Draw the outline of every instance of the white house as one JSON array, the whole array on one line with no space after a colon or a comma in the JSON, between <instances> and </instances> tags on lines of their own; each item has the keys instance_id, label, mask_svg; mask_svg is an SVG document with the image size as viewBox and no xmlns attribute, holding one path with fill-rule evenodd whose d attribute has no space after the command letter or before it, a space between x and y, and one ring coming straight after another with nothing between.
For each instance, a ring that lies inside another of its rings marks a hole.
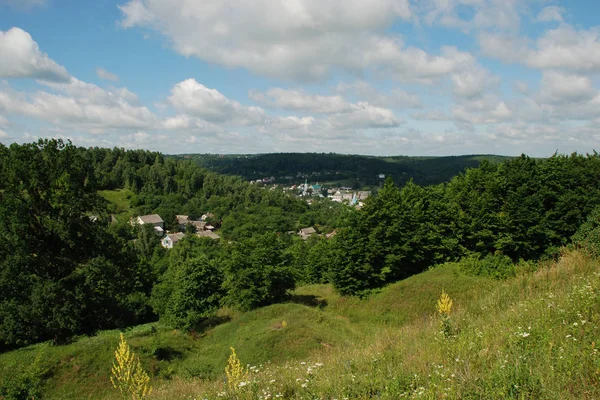
<instances>
[{"instance_id":1,"label":"white house","mask_svg":"<svg viewBox=\"0 0 600 400\"><path fill-rule=\"evenodd\" d=\"M164 222L161 217L157 214L153 214L149 215L139 216L130 223L133 225L137 224L144 225L148 224L153 226L156 234L162 237L164 234Z\"/></svg>"},{"instance_id":2,"label":"white house","mask_svg":"<svg viewBox=\"0 0 600 400\"><path fill-rule=\"evenodd\" d=\"M176 243L180 240L185 237L184 233L178 232L180 233L169 234L162 239L161 243L162 247L169 249L172 249L175 243Z\"/></svg>"}]
</instances>

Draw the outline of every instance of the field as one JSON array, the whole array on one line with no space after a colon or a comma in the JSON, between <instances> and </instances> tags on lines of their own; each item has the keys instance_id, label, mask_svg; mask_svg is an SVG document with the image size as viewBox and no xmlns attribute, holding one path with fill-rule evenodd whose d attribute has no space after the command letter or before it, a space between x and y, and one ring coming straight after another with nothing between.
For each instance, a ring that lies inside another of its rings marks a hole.
<instances>
[{"instance_id":1,"label":"field","mask_svg":"<svg viewBox=\"0 0 600 400\"><path fill-rule=\"evenodd\" d=\"M390 286L364 300L337 296L329 285L314 285L297 288L291 303L274 305L246 313L237 313L223 309L213 321L189 334L154 323L139 326L125 332L126 339L151 376L154 389L151 398L162 399L225 398L248 399L267 398L322 399L345 398L473 398L590 399L599 397L600 359L597 352L600 287L598 263L579 252L567 252L559 262L528 266L529 271L521 270L517 277L504 282L461 274L458 264L446 264ZM93 337L82 337L65 346L40 344L0 355L0 382L16 381L33 375L49 399L88 398L119 398L108 379L119 332L106 330ZM243 364L249 364L250 374L232 390L223 379L230 347L234 347ZM435 304L443 288L453 300L448 332L442 334Z\"/></svg>"}]
</instances>

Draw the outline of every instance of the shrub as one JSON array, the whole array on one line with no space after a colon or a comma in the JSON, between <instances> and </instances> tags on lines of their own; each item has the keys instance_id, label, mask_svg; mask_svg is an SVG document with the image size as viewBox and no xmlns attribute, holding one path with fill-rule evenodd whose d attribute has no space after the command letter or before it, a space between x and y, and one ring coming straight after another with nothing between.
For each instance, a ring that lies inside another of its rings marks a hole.
<instances>
[{"instance_id":1,"label":"shrub","mask_svg":"<svg viewBox=\"0 0 600 400\"><path fill-rule=\"evenodd\" d=\"M486 276L492 278L501 280L516 276L516 269L510 257L499 254L495 254L493 255L489 255L481 259L479 255L473 255L464 258L460 260L459 268L464 274L475 276Z\"/></svg>"}]
</instances>

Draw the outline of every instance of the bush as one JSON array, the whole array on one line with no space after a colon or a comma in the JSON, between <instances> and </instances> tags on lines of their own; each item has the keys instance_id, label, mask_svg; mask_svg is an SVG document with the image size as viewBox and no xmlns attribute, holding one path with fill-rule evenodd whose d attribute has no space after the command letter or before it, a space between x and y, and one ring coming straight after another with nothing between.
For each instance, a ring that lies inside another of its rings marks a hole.
<instances>
[{"instance_id":1,"label":"bush","mask_svg":"<svg viewBox=\"0 0 600 400\"><path fill-rule=\"evenodd\" d=\"M579 228L572 238L574 244L582 248L595 257L600 257L600 207L597 207L591 212L586 221Z\"/></svg>"},{"instance_id":2,"label":"bush","mask_svg":"<svg viewBox=\"0 0 600 400\"><path fill-rule=\"evenodd\" d=\"M510 257L499 254L492 255L489 255L481 259L479 255L473 255L460 259L459 268L464 274L475 276L484 276L496 279L505 279L516 276L516 269Z\"/></svg>"}]
</instances>

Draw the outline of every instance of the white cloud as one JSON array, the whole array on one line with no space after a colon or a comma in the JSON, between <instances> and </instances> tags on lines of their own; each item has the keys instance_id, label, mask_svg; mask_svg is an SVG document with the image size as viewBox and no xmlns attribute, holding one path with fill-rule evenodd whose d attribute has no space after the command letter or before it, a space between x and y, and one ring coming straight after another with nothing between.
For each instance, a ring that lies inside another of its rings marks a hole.
<instances>
[{"instance_id":1,"label":"white cloud","mask_svg":"<svg viewBox=\"0 0 600 400\"><path fill-rule=\"evenodd\" d=\"M50 81L55 81L64 82L69 80L69 75L64 67L59 65L51 59L46 54L41 52L38 45L28 33L19 28L15 27L7 31L0 31L0 58L2 61L0 64L0 78L32 78Z\"/></svg>"},{"instance_id":2,"label":"white cloud","mask_svg":"<svg viewBox=\"0 0 600 400\"><path fill-rule=\"evenodd\" d=\"M506 62L522 62L526 60L529 52L527 40L524 38L514 36L510 36L485 32L478 36L479 45L483 54L489 57L496 58Z\"/></svg>"},{"instance_id":3,"label":"white cloud","mask_svg":"<svg viewBox=\"0 0 600 400\"><path fill-rule=\"evenodd\" d=\"M439 110L429 110L431 111L420 112L411 114L410 117L413 119L418 120L441 121L448 121L452 119L449 115Z\"/></svg>"},{"instance_id":4,"label":"white cloud","mask_svg":"<svg viewBox=\"0 0 600 400\"><path fill-rule=\"evenodd\" d=\"M360 102L356 104L352 104L352 108L349 112L330 115L327 122L335 129L380 128L387 128L396 127L403 123L402 119L396 117L392 111L385 108L373 106L366 102Z\"/></svg>"},{"instance_id":5,"label":"white cloud","mask_svg":"<svg viewBox=\"0 0 600 400\"><path fill-rule=\"evenodd\" d=\"M453 88L455 95L466 98L472 98L480 96L490 91L491 87L497 85L500 81L498 77L493 75L487 70L478 66L473 66L473 67L463 70L452 75Z\"/></svg>"},{"instance_id":6,"label":"white cloud","mask_svg":"<svg viewBox=\"0 0 600 400\"><path fill-rule=\"evenodd\" d=\"M364 101L376 106L398 109L403 108L417 108L422 106L420 99L415 93L410 93L398 88L393 88L386 93L381 92L365 81L357 81L350 83L341 83L336 86L336 91L343 94L355 96Z\"/></svg>"},{"instance_id":7,"label":"white cloud","mask_svg":"<svg viewBox=\"0 0 600 400\"><path fill-rule=\"evenodd\" d=\"M183 114L181 114L174 117L169 117L162 121L159 127L169 130L176 131L186 131L198 134L212 134L226 131L223 127L201 119Z\"/></svg>"},{"instance_id":8,"label":"white cloud","mask_svg":"<svg viewBox=\"0 0 600 400\"><path fill-rule=\"evenodd\" d=\"M492 95L488 95L479 99L460 102L452 107L452 115L455 120L462 123L477 125L484 125L495 124L506 121L511 119L513 115L513 110L502 100Z\"/></svg>"},{"instance_id":9,"label":"white cloud","mask_svg":"<svg viewBox=\"0 0 600 400\"><path fill-rule=\"evenodd\" d=\"M523 1L519 0L425 0L420 3L420 8L424 15L424 22L428 25L439 25L468 32L473 29L485 29L492 28L512 31L518 29L521 21L520 11ZM462 15L469 14L473 16L468 19ZM464 10L469 10L466 14Z\"/></svg>"},{"instance_id":10,"label":"white cloud","mask_svg":"<svg viewBox=\"0 0 600 400\"><path fill-rule=\"evenodd\" d=\"M561 22L563 21L563 15L565 11L562 7L554 6L547 6L542 9L539 13L535 19L536 22L550 22L554 21Z\"/></svg>"},{"instance_id":11,"label":"white cloud","mask_svg":"<svg viewBox=\"0 0 600 400\"><path fill-rule=\"evenodd\" d=\"M588 77L551 71L545 71L541 81L541 86L540 97L543 102L553 104L578 103L584 101L589 101L599 93L593 86L592 81Z\"/></svg>"},{"instance_id":12,"label":"white cloud","mask_svg":"<svg viewBox=\"0 0 600 400\"><path fill-rule=\"evenodd\" d=\"M291 131L301 129L305 131L316 124L315 118L313 116L300 118L295 116L289 116L287 117L279 117L269 120L269 128L271 128L278 131L282 130Z\"/></svg>"},{"instance_id":13,"label":"white cloud","mask_svg":"<svg viewBox=\"0 0 600 400\"><path fill-rule=\"evenodd\" d=\"M7 139L11 136L8 133L1 129L0 130L0 139Z\"/></svg>"},{"instance_id":14,"label":"white cloud","mask_svg":"<svg viewBox=\"0 0 600 400\"><path fill-rule=\"evenodd\" d=\"M433 55L415 47L405 46L399 38L386 35L386 30L399 18L408 20L412 14L407 0L375 0L370 2L333 0L325 2L310 0L285 1L281 0L262 0L244 3L222 0L211 2L191 2L183 0L132 0L119 8L123 14L122 25L127 28L136 27L148 27L159 32L168 38L177 52L229 67L243 67L263 75L304 80L320 80L326 78L335 68L358 74L369 68L385 70L402 80L431 83L433 79L451 72L470 55L451 47L444 47L439 55Z\"/></svg>"},{"instance_id":15,"label":"white cloud","mask_svg":"<svg viewBox=\"0 0 600 400\"><path fill-rule=\"evenodd\" d=\"M215 89L210 89L199 83L194 79L188 79L175 85L171 91L171 96L167 99L178 111L186 113L214 123L228 123L234 125L254 125L262 123L267 116L261 107L245 106L236 101L229 99Z\"/></svg>"},{"instance_id":16,"label":"white cloud","mask_svg":"<svg viewBox=\"0 0 600 400\"><path fill-rule=\"evenodd\" d=\"M96 68L96 73L99 78L105 80L107 80L115 82L119 80L119 77L115 74L108 71L103 68L99 67Z\"/></svg>"},{"instance_id":17,"label":"white cloud","mask_svg":"<svg viewBox=\"0 0 600 400\"><path fill-rule=\"evenodd\" d=\"M156 146L156 142L157 143L168 141L169 137L165 135L153 134L143 131L138 131L132 134L122 135L118 137L117 145L121 147L137 149L148 149L149 147Z\"/></svg>"},{"instance_id":18,"label":"white cloud","mask_svg":"<svg viewBox=\"0 0 600 400\"><path fill-rule=\"evenodd\" d=\"M8 88L0 90L0 108L11 114L22 115L68 127L88 130L94 133L103 133L105 129L116 128L126 129L152 127L156 122L156 118L147 108L134 105L130 102L138 97L125 89L105 90L94 85L72 78L68 84L44 83L56 93L45 91L39 91L32 93L19 92Z\"/></svg>"},{"instance_id":19,"label":"white cloud","mask_svg":"<svg viewBox=\"0 0 600 400\"><path fill-rule=\"evenodd\" d=\"M289 110L319 113L330 113L343 112L350 109L350 104L340 96L327 96L308 94L301 89L297 90L293 90L278 88L272 88L263 93L256 90L251 90L248 97L266 106Z\"/></svg>"},{"instance_id":20,"label":"white cloud","mask_svg":"<svg viewBox=\"0 0 600 400\"><path fill-rule=\"evenodd\" d=\"M545 69L559 69L577 72L587 72L596 73L600 72L600 28L577 29L563 23L560 27L547 31L533 44L527 38L505 36L498 34L483 34L478 38L482 52L487 56L496 58L506 62L518 62L532 68Z\"/></svg>"},{"instance_id":21,"label":"white cloud","mask_svg":"<svg viewBox=\"0 0 600 400\"><path fill-rule=\"evenodd\" d=\"M564 25L556 29L549 31L537 41L536 49L529 56L527 62L529 66L537 68L558 68L576 71L595 72L600 72L600 29L596 28L592 28L588 30L577 30L568 25Z\"/></svg>"}]
</instances>

